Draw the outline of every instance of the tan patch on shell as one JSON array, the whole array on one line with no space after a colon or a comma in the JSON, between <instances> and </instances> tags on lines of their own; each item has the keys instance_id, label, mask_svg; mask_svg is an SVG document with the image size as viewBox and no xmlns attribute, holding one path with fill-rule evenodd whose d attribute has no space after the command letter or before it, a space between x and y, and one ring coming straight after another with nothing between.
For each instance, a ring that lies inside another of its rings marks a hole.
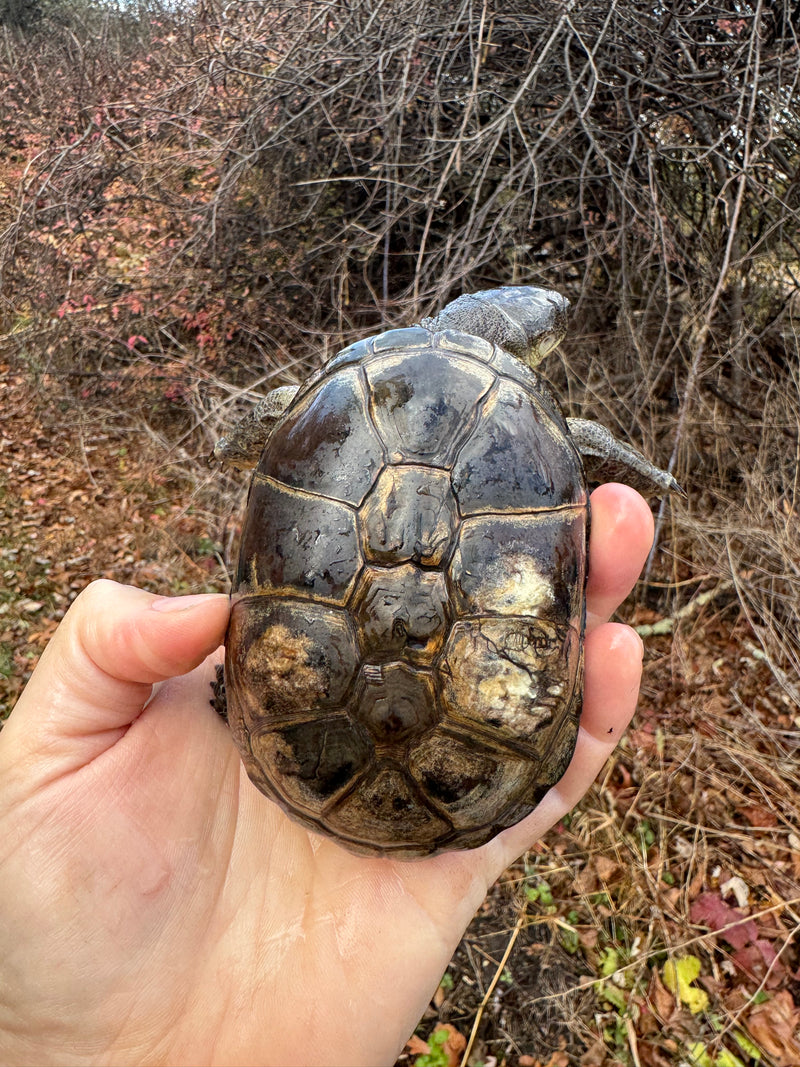
<instances>
[{"instance_id":1,"label":"tan patch on shell","mask_svg":"<svg viewBox=\"0 0 800 1067\"><path fill-rule=\"evenodd\" d=\"M309 698L313 699L325 685L326 679L309 662L313 642L307 635L294 632L281 622L267 627L262 634L251 646L247 653L245 669L252 679L263 678L269 682L270 690L280 702L285 701L295 706L307 706Z\"/></svg>"},{"instance_id":2,"label":"tan patch on shell","mask_svg":"<svg viewBox=\"0 0 800 1067\"><path fill-rule=\"evenodd\" d=\"M497 737L528 746L538 758L547 757L551 741L551 726L562 713L573 691L580 660L578 633L570 627L558 626L544 620L499 618L457 623L451 632L445 652L445 681L443 696L451 721L497 731Z\"/></svg>"},{"instance_id":3,"label":"tan patch on shell","mask_svg":"<svg viewBox=\"0 0 800 1067\"><path fill-rule=\"evenodd\" d=\"M487 720L497 719L505 730L513 735L526 737L533 731L552 722L554 709L553 701L543 702L539 675L532 665L527 669L499 655L492 657L490 672L486 659L474 655L468 641L465 646L456 640L453 647L454 656L461 655L460 683L469 695L470 707L480 708Z\"/></svg>"},{"instance_id":4,"label":"tan patch on shell","mask_svg":"<svg viewBox=\"0 0 800 1067\"><path fill-rule=\"evenodd\" d=\"M481 590L483 601L495 611L508 614L533 616L554 604L553 580L541 571L531 556L521 556L505 557L489 567L483 579Z\"/></svg>"}]
</instances>

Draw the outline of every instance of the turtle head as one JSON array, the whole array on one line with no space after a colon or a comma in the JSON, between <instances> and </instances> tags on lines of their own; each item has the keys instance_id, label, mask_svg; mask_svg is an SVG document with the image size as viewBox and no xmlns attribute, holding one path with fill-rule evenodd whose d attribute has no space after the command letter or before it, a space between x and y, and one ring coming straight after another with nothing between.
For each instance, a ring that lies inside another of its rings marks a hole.
<instances>
[{"instance_id":1,"label":"turtle head","mask_svg":"<svg viewBox=\"0 0 800 1067\"><path fill-rule=\"evenodd\" d=\"M503 348L533 368L562 340L566 332L569 301L557 292L529 286L510 286L462 296L451 302L436 316L422 320L421 325L432 330L452 329L483 338Z\"/></svg>"}]
</instances>

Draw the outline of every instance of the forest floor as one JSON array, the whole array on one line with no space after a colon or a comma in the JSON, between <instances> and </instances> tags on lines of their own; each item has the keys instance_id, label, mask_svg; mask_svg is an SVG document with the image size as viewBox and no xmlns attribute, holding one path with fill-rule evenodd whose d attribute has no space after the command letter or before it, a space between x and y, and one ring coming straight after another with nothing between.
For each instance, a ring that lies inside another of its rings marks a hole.
<instances>
[{"instance_id":1,"label":"forest floor","mask_svg":"<svg viewBox=\"0 0 800 1067\"><path fill-rule=\"evenodd\" d=\"M646 590L638 589L619 615L646 634L646 671L635 724L580 807L498 882L468 931L401 1062L430 1067L458 1064L474 1027L469 1064L563 1067L614 1064L654 1067L683 1063L704 1067L797 1067L800 1061L800 799L796 788L800 710L790 702L743 617L734 593L723 583L667 623L646 606ZM215 484L215 475L116 404L77 406L57 383L0 362L0 708L8 715L46 643L75 595L92 579L105 576L164 594L224 590L240 514Z\"/></svg>"}]
</instances>

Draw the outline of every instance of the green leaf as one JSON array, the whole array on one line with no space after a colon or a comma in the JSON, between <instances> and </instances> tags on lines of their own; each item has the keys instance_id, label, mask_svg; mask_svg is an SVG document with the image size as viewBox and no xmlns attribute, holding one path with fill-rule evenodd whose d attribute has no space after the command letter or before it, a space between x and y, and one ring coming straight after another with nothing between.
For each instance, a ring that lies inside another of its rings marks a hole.
<instances>
[{"instance_id":1,"label":"green leaf","mask_svg":"<svg viewBox=\"0 0 800 1067\"><path fill-rule=\"evenodd\" d=\"M617 1009L620 1013L624 1013L627 1007L627 1000L624 991L612 983L601 983L598 989L598 997L602 1000L607 1002Z\"/></svg>"},{"instance_id":2,"label":"green leaf","mask_svg":"<svg viewBox=\"0 0 800 1067\"><path fill-rule=\"evenodd\" d=\"M579 937L577 931L559 927L558 936L563 947L568 953L573 954L577 953L580 946Z\"/></svg>"},{"instance_id":3,"label":"green leaf","mask_svg":"<svg viewBox=\"0 0 800 1067\"><path fill-rule=\"evenodd\" d=\"M695 956L689 955L677 959L668 961L664 966L662 973L664 984L668 990L678 997L681 1003L685 1004L692 1014L697 1014L708 1007L709 999L704 990L694 988L692 984L699 976L701 969L701 961Z\"/></svg>"},{"instance_id":4,"label":"green leaf","mask_svg":"<svg viewBox=\"0 0 800 1067\"><path fill-rule=\"evenodd\" d=\"M742 1061L727 1049L722 1048L716 1056L712 1056L702 1042L694 1042L689 1047L689 1057L692 1067L744 1067Z\"/></svg>"},{"instance_id":5,"label":"green leaf","mask_svg":"<svg viewBox=\"0 0 800 1067\"><path fill-rule=\"evenodd\" d=\"M552 891L547 883L542 881L535 886L526 886L525 890L528 901L532 903L538 903L544 907L548 907L553 905Z\"/></svg>"},{"instance_id":6,"label":"green leaf","mask_svg":"<svg viewBox=\"0 0 800 1067\"><path fill-rule=\"evenodd\" d=\"M702 1042L693 1042L688 1049L689 1059L693 1067L714 1067L714 1063L709 1054L705 1046Z\"/></svg>"},{"instance_id":7,"label":"green leaf","mask_svg":"<svg viewBox=\"0 0 800 1067\"><path fill-rule=\"evenodd\" d=\"M429 1047L429 1052L419 1055L414 1062L414 1067L447 1067L449 1057L443 1047L449 1036L447 1029L435 1029L426 1040Z\"/></svg>"},{"instance_id":8,"label":"green leaf","mask_svg":"<svg viewBox=\"0 0 800 1067\"><path fill-rule=\"evenodd\" d=\"M646 849L650 847L654 843L656 838L648 820L643 820L639 823L637 828L640 840Z\"/></svg>"},{"instance_id":9,"label":"green leaf","mask_svg":"<svg viewBox=\"0 0 800 1067\"><path fill-rule=\"evenodd\" d=\"M746 1055L757 1062L760 1062L762 1055L761 1051L745 1034L740 1031L733 1031L733 1036L739 1046Z\"/></svg>"},{"instance_id":10,"label":"green leaf","mask_svg":"<svg viewBox=\"0 0 800 1067\"><path fill-rule=\"evenodd\" d=\"M716 1058L715 1063L715 1067L744 1067L744 1065L740 1059L732 1053L726 1049L722 1049Z\"/></svg>"},{"instance_id":11,"label":"green leaf","mask_svg":"<svg viewBox=\"0 0 800 1067\"><path fill-rule=\"evenodd\" d=\"M619 969L619 956L617 950L609 946L600 953L600 972L603 977L608 977Z\"/></svg>"}]
</instances>

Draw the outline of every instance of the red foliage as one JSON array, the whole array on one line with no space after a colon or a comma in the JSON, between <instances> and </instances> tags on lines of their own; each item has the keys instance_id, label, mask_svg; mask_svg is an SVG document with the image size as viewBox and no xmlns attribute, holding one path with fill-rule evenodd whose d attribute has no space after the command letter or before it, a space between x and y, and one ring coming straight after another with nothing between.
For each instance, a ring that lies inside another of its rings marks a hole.
<instances>
[{"instance_id":1,"label":"red foliage","mask_svg":"<svg viewBox=\"0 0 800 1067\"><path fill-rule=\"evenodd\" d=\"M741 970L759 982L766 979L767 988L775 988L784 981L786 973L772 943L761 936L757 923L753 918L749 918L739 910L729 906L717 893L701 893L689 909L691 922L707 926L718 932L720 936L734 951L731 958Z\"/></svg>"}]
</instances>

